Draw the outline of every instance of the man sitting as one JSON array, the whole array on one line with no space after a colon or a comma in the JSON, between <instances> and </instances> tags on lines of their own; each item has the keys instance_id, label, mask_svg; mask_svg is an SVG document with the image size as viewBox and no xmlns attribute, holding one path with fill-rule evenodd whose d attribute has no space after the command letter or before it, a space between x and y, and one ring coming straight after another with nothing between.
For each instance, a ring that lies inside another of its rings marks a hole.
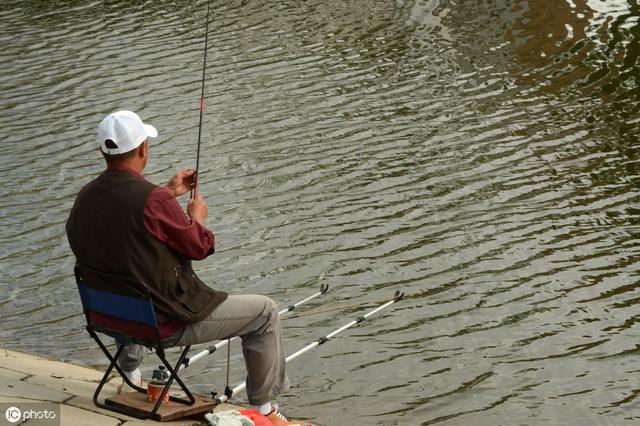
<instances>
[{"instance_id":1,"label":"man sitting","mask_svg":"<svg viewBox=\"0 0 640 426\"><path fill-rule=\"evenodd\" d=\"M191 265L191 260L201 260L215 252L215 236L205 225L209 209L200 194L189 200L186 214L175 199L193 189L196 171L188 169L177 173L164 188L147 182L142 174L149 156L149 138L157 137L156 128L142 122L138 115L129 111L119 111L106 116L98 127L98 144L107 166L106 170L80 190L66 224L67 236L77 263L106 272L134 277L150 286L159 322L167 329L181 334L176 345L183 346L240 336L247 372L247 391L249 402L276 425L293 425L280 412L273 398L289 388L283 340L276 303L268 297L256 295L230 295L210 288L197 277ZM143 347L131 344L125 347L118 361L123 370L133 382L141 383L140 365L146 351Z\"/></svg>"}]
</instances>

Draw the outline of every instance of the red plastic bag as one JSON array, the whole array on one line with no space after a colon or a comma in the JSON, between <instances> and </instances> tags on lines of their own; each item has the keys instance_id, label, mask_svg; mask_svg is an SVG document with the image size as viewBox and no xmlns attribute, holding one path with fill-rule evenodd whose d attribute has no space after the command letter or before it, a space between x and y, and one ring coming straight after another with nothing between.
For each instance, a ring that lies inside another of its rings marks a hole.
<instances>
[{"instance_id":1,"label":"red plastic bag","mask_svg":"<svg viewBox=\"0 0 640 426\"><path fill-rule=\"evenodd\" d=\"M252 421L255 426L273 426L270 420L266 416L262 415L259 411L251 409L247 409L243 410L240 410L240 414L246 417Z\"/></svg>"}]
</instances>

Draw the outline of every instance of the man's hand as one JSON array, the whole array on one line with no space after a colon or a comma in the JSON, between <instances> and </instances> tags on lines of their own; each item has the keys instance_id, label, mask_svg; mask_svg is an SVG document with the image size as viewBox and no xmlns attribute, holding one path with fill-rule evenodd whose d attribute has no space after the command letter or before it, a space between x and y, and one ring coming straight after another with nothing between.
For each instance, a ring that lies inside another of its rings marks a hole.
<instances>
[{"instance_id":1,"label":"man's hand","mask_svg":"<svg viewBox=\"0 0 640 426\"><path fill-rule=\"evenodd\" d=\"M189 200L187 207L187 212L190 218L195 221L199 223L200 225L205 226L205 221L208 215L208 208L204 200L201 195L196 195L195 198Z\"/></svg>"},{"instance_id":2,"label":"man's hand","mask_svg":"<svg viewBox=\"0 0 640 426\"><path fill-rule=\"evenodd\" d=\"M170 179L166 186L173 194L175 198L185 194L191 190L194 186L195 182L195 170L191 169L186 169L179 172Z\"/></svg>"}]
</instances>

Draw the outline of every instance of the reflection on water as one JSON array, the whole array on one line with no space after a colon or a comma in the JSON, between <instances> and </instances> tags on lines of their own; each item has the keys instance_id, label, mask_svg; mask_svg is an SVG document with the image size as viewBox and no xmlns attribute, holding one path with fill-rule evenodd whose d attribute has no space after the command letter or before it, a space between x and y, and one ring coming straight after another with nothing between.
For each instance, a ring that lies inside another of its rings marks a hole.
<instances>
[{"instance_id":1,"label":"reflection on water","mask_svg":"<svg viewBox=\"0 0 640 426\"><path fill-rule=\"evenodd\" d=\"M221 250L196 266L203 279L230 292L260 292L286 304L326 282L333 289L316 308L384 299L400 288L409 295L401 305L291 365L292 392L282 400L292 414L324 424L634 424L638 421L634 331L637 319L639 209L638 174L638 5L622 0L402 1L324 1L293 2L215 1L211 32L201 182ZM92 138L101 116L120 107L136 110L160 131L146 176L160 184L177 168L194 165L205 2L176 1L103 2L15 0L0 5L1 28L0 123L3 152L0 222L0 274L5 291L0 295L1 345L91 364L105 364L83 330L79 301L71 278L73 261L62 226L78 188L102 169ZM344 323L360 310L353 308L285 321L288 352ZM189 373L189 381L205 392L223 388L224 357L213 357ZM244 375L238 349L232 359L234 382Z\"/></svg>"}]
</instances>

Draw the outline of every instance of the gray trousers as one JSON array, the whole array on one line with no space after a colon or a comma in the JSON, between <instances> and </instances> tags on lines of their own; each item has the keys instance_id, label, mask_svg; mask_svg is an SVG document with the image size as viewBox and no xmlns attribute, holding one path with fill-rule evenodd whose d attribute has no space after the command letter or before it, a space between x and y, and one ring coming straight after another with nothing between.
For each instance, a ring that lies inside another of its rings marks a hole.
<instances>
[{"instance_id":1,"label":"gray trousers","mask_svg":"<svg viewBox=\"0 0 640 426\"><path fill-rule=\"evenodd\" d=\"M276 303L268 297L256 295L229 295L227 299L202 321L187 325L182 336L175 346L184 346L241 336L242 346L247 373L246 385L249 403L255 405L264 404L289 388L289 382L286 373L286 358L281 327ZM118 360L119 364L124 371L133 371L140 365L147 351L144 347L137 345L126 345Z\"/></svg>"}]
</instances>

